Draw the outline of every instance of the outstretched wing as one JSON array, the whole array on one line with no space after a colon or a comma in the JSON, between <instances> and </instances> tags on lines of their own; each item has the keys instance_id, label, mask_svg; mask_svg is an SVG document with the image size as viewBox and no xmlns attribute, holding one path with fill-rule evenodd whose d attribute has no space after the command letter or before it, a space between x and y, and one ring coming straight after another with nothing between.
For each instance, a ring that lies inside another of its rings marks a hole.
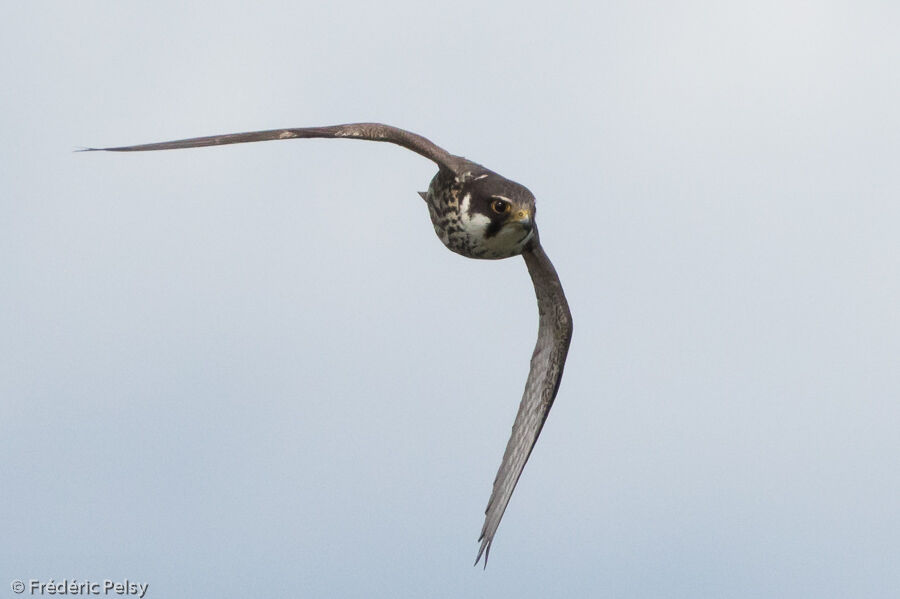
<instances>
[{"instance_id":1,"label":"outstretched wing","mask_svg":"<svg viewBox=\"0 0 900 599\"><path fill-rule=\"evenodd\" d=\"M485 512L486 516L479 541L481 542L475 564L484 556L486 566L492 541L515 487L543 426L557 393L572 333L572 319L564 293L554 267L538 242L534 242L522 252L536 292L539 314L538 338L531 361L531 365L523 396L502 461L493 485L493 490Z\"/></svg>"},{"instance_id":2,"label":"outstretched wing","mask_svg":"<svg viewBox=\"0 0 900 599\"><path fill-rule=\"evenodd\" d=\"M107 151L122 152L178 149L297 138L345 138L394 143L413 151L435 162L443 169L447 169L455 173L460 165L466 162L463 158L452 155L423 136L395 127L378 123L353 123L333 126L279 129L201 137L155 143L127 146L100 148L89 148L80 151Z\"/></svg>"}]
</instances>

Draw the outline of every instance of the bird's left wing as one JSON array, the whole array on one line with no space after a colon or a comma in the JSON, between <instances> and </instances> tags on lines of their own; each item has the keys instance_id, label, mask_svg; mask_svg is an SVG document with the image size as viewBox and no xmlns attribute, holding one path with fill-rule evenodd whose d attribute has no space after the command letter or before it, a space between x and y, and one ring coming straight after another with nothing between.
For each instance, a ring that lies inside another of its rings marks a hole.
<instances>
[{"instance_id":1,"label":"bird's left wing","mask_svg":"<svg viewBox=\"0 0 900 599\"><path fill-rule=\"evenodd\" d=\"M400 128L378 123L354 123L339 125L316 127L278 129L219 135L137 145L100 148L87 148L81 151L107 151L122 152L168 150L264 141L303 138L340 138L387 142L402 146L435 162L443 169L447 169L455 173L467 162L462 158L453 155L422 136Z\"/></svg>"},{"instance_id":2,"label":"bird's left wing","mask_svg":"<svg viewBox=\"0 0 900 599\"><path fill-rule=\"evenodd\" d=\"M493 485L493 490L485 512L485 519L480 538L481 543L475 564L484 556L486 566L492 541L515 487L543 426L557 393L572 333L572 317L556 271L539 242L535 241L522 252L536 292L539 314L539 331L523 396L502 461Z\"/></svg>"}]
</instances>

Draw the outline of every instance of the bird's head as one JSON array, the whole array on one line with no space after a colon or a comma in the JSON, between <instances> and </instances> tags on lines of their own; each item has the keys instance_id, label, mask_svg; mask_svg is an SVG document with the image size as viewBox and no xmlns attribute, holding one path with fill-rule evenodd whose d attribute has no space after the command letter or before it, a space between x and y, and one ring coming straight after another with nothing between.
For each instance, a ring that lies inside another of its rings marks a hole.
<instances>
[{"instance_id":1,"label":"bird's head","mask_svg":"<svg viewBox=\"0 0 900 599\"><path fill-rule=\"evenodd\" d=\"M464 182L459 193L459 226L472 244L472 257L492 259L500 259L520 254L526 245L534 236L535 198L527 188L492 172L488 172L475 176Z\"/></svg>"}]
</instances>

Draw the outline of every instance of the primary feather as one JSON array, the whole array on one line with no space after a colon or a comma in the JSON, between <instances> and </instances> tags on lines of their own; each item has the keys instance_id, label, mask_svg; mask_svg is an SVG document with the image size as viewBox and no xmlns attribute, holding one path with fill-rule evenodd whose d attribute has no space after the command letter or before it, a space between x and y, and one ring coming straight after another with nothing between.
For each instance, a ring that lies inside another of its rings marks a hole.
<instances>
[{"instance_id":1,"label":"primary feather","mask_svg":"<svg viewBox=\"0 0 900 599\"><path fill-rule=\"evenodd\" d=\"M537 440L557 394L572 333L572 317L556 271L538 242L522 253L532 279L537 299L539 314L538 337L532 357L530 370L521 402L501 464L494 481L493 490L485 511L485 519L479 539L481 543L475 563L484 555L485 568L494 536L520 476Z\"/></svg>"}]
</instances>

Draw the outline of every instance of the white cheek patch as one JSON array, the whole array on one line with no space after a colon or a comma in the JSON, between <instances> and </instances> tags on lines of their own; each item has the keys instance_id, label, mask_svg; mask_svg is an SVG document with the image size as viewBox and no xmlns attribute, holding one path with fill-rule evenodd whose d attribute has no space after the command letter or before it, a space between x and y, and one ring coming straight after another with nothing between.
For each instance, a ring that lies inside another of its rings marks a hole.
<instances>
[{"instance_id":1,"label":"white cheek patch","mask_svg":"<svg viewBox=\"0 0 900 599\"><path fill-rule=\"evenodd\" d=\"M469 209L470 205L471 198L471 194L468 193L463 196L460 208L461 213L467 213Z\"/></svg>"},{"instance_id":2,"label":"white cheek patch","mask_svg":"<svg viewBox=\"0 0 900 599\"><path fill-rule=\"evenodd\" d=\"M479 232L484 232L491 223L491 220L486 216L482 214L475 214L474 216L464 215L462 219L463 225L470 230L476 230Z\"/></svg>"},{"instance_id":3,"label":"white cheek patch","mask_svg":"<svg viewBox=\"0 0 900 599\"><path fill-rule=\"evenodd\" d=\"M491 223L490 219L486 216L482 214L469 215L469 210L471 199L471 194L466 194L462 199L460 207L460 223L463 228L470 232L483 233Z\"/></svg>"}]
</instances>

